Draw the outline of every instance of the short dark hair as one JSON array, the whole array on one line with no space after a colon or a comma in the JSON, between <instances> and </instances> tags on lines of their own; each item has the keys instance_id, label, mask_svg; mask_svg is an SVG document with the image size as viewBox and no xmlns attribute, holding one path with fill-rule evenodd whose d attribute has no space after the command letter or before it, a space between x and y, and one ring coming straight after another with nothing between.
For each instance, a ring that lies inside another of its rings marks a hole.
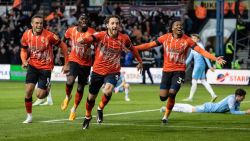
<instances>
[{"instance_id":1,"label":"short dark hair","mask_svg":"<svg viewBox=\"0 0 250 141\"><path fill-rule=\"evenodd\" d=\"M39 18L43 19L43 16L39 15L35 15L31 18L31 22L34 20L32 19Z\"/></svg>"},{"instance_id":2,"label":"short dark hair","mask_svg":"<svg viewBox=\"0 0 250 141\"><path fill-rule=\"evenodd\" d=\"M113 18L117 18L119 20L119 24L121 20L119 16L117 15L109 15L109 17L108 15L104 21L105 24L108 24L110 19Z\"/></svg>"},{"instance_id":3,"label":"short dark hair","mask_svg":"<svg viewBox=\"0 0 250 141\"><path fill-rule=\"evenodd\" d=\"M240 89L236 89L235 94L235 95L244 96L246 95L246 91L244 89L238 88Z\"/></svg>"},{"instance_id":4,"label":"short dark hair","mask_svg":"<svg viewBox=\"0 0 250 141\"><path fill-rule=\"evenodd\" d=\"M89 20L88 19L88 15L87 15L84 13L80 15L79 18L80 19L81 18Z\"/></svg>"}]
</instances>

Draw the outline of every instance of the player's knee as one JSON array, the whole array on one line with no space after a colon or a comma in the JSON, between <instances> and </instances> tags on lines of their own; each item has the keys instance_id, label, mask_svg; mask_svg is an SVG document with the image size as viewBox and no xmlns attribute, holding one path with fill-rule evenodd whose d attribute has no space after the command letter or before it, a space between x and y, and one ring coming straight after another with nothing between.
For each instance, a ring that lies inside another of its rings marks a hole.
<instances>
[{"instance_id":1,"label":"player's knee","mask_svg":"<svg viewBox=\"0 0 250 141\"><path fill-rule=\"evenodd\" d=\"M176 95L175 93L169 93L168 96L169 98L174 99L175 99Z\"/></svg>"},{"instance_id":2,"label":"player's knee","mask_svg":"<svg viewBox=\"0 0 250 141\"><path fill-rule=\"evenodd\" d=\"M112 89L108 88L105 88L102 90L105 95L111 95L112 93Z\"/></svg>"},{"instance_id":3,"label":"player's knee","mask_svg":"<svg viewBox=\"0 0 250 141\"><path fill-rule=\"evenodd\" d=\"M26 97L31 97L33 92L34 91L29 89L27 90L26 91Z\"/></svg>"},{"instance_id":4,"label":"player's knee","mask_svg":"<svg viewBox=\"0 0 250 141\"><path fill-rule=\"evenodd\" d=\"M91 104L89 103L95 103L95 97L88 97L87 99L87 103Z\"/></svg>"},{"instance_id":5,"label":"player's knee","mask_svg":"<svg viewBox=\"0 0 250 141\"><path fill-rule=\"evenodd\" d=\"M78 83L77 91L79 94L83 94L84 88L84 86L83 85L79 85Z\"/></svg>"},{"instance_id":6,"label":"player's knee","mask_svg":"<svg viewBox=\"0 0 250 141\"><path fill-rule=\"evenodd\" d=\"M201 82L203 84L205 84L207 81L204 79L202 79Z\"/></svg>"},{"instance_id":7,"label":"player's knee","mask_svg":"<svg viewBox=\"0 0 250 141\"><path fill-rule=\"evenodd\" d=\"M166 97L160 96L160 100L162 101L166 101L168 99L167 95Z\"/></svg>"},{"instance_id":8,"label":"player's knee","mask_svg":"<svg viewBox=\"0 0 250 141\"><path fill-rule=\"evenodd\" d=\"M69 85L73 85L75 81L76 80L70 77L68 77L66 84Z\"/></svg>"},{"instance_id":9,"label":"player's knee","mask_svg":"<svg viewBox=\"0 0 250 141\"><path fill-rule=\"evenodd\" d=\"M82 88L77 88L77 92L80 94L83 94L84 89Z\"/></svg>"},{"instance_id":10,"label":"player's knee","mask_svg":"<svg viewBox=\"0 0 250 141\"><path fill-rule=\"evenodd\" d=\"M197 80L193 79L192 80L192 84L195 85L197 84Z\"/></svg>"},{"instance_id":11,"label":"player's knee","mask_svg":"<svg viewBox=\"0 0 250 141\"><path fill-rule=\"evenodd\" d=\"M105 85L102 91L103 91L104 94L109 96L112 95L112 91L114 87L112 84L107 84L109 83L105 84Z\"/></svg>"},{"instance_id":12,"label":"player's knee","mask_svg":"<svg viewBox=\"0 0 250 141\"><path fill-rule=\"evenodd\" d=\"M37 98L42 99L46 98L47 97L47 93L45 92L43 93L37 94Z\"/></svg>"},{"instance_id":13,"label":"player's knee","mask_svg":"<svg viewBox=\"0 0 250 141\"><path fill-rule=\"evenodd\" d=\"M170 89L168 95L171 94L175 94L179 91L180 87L176 85L175 87Z\"/></svg>"},{"instance_id":14,"label":"player's knee","mask_svg":"<svg viewBox=\"0 0 250 141\"><path fill-rule=\"evenodd\" d=\"M107 95L113 91L109 88L105 87L102 89L102 92Z\"/></svg>"}]
</instances>

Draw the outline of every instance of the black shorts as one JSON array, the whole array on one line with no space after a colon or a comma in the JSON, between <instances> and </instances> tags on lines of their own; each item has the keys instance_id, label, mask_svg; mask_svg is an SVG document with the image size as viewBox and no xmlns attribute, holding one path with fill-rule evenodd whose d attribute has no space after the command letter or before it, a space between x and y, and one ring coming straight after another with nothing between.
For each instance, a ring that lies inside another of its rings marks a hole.
<instances>
[{"instance_id":1,"label":"black shorts","mask_svg":"<svg viewBox=\"0 0 250 141\"><path fill-rule=\"evenodd\" d=\"M50 70L46 70L38 69L30 65L28 65L26 77L26 84L31 83L36 84L38 81L38 88L46 90L50 83L51 76L51 72Z\"/></svg>"},{"instance_id":2,"label":"black shorts","mask_svg":"<svg viewBox=\"0 0 250 141\"><path fill-rule=\"evenodd\" d=\"M118 80L119 80L120 74L121 73L116 73L104 75L101 75L94 72L92 72L91 75L91 77L89 89L89 93L94 94L94 95L98 94L99 91L103 84L108 83L110 83L115 86L116 85Z\"/></svg>"},{"instance_id":3,"label":"black shorts","mask_svg":"<svg viewBox=\"0 0 250 141\"><path fill-rule=\"evenodd\" d=\"M89 75L90 75L91 66L83 66L75 62L70 61L69 63L70 67L70 71L68 76L72 76L77 77L78 75L78 84L82 84L84 85L88 84Z\"/></svg>"},{"instance_id":4,"label":"black shorts","mask_svg":"<svg viewBox=\"0 0 250 141\"><path fill-rule=\"evenodd\" d=\"M178 92L181 86L181 83L184 83L185 73L184 71L180 71L166 72L163 71L162 78L160 86L160 89L168 89L166 90L172 89L176 90Z\"/></svg>"}]
</instances>

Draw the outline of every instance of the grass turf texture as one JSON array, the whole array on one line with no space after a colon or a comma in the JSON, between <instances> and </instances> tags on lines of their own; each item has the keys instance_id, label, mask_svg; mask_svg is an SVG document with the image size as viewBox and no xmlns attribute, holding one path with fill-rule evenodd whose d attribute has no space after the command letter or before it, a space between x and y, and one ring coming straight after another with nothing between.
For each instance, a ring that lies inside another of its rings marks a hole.
<instances>
[{"instance_id":1,"label":"grass turf texture","mask_svg":"<svg viewBox=\"0 0 250 141\"><path fill-rule=\"evenodd\" d=\"M61 111L60 105L65 96L65 83L52 83L52 94L54 106L37 106L33 107L33 124L22 124L26 117L24 105L24 82L10 82L0 81L0 141L71 141L130 141L202 141L234 141L249 140L250 136L250 115L242 115L194 113L190 114L173 112L170 117L169 124L165 126L161 126L162 113L157 109L166 104L159 101L159 85L131 85L130 102L124 101L124 94L114 94L110 102L104 111L104 123L100 125L96 123L96 118L92 119L89 130L81 130L82 121L85 111L85 103L88 90L88 86L86 87L84 96L77 110L77 119L73 122L67 120L73 103L73 98L70 102L70 104L66 111ZM199 85L196 95L194 97L194 102L189 102L190 104L195 105L201 104L212 99L203 86ZM213 85L214 90L218 96L217 102L229 94L233 93L238 86L231 86ZM190 85L186 83L179 92L176 99L176 103L184 103L180 101L189 95ZM243 110L250 108L250 86L240 86L247 91L245 103L242 103L241 108ZM96 115L97 104L99 103L101 94L99 94L92 114ZM76 85L71 95L75 95ZM34 93L33 102L36 98Z\"/></svg>"}]
</instances>

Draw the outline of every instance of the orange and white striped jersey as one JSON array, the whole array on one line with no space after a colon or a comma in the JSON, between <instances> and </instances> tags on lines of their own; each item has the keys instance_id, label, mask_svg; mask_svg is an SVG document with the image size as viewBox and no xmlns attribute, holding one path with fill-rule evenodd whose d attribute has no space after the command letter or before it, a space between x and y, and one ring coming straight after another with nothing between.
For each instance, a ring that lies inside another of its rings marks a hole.
<instances>
[{"instance_id":1,"label":"orange and white striped jersey","mask_svg":"<svg viewBox=\"0 0 250 141\"><path fill-rule=\"evenodd\" d=\"M51 32L45 29L43 29L41 34L39 35L34 35L31 28L30 30L25 31L21 39L21 43L24 48L27 48L30 54L28 63L38 69L51 70L53 69L54 65L53 45L58 45L60 42L60 40L58 36Z\"/></svg>"},{"instance_id":2,"label":"orange and white striped jersey","mask_svg":"<svg viewBox=\"0 0 250 141\"><path fill-rule=\"evenodd\" d=\"M132 44L129 38L126 34L122 34L120 33L119 32L118 37L114 38L110 37L107 33L106 31L101 31L103 32L100 32L93 34L93 37L98 44L98 45L95 52L95 61L93 67L93 71L98 74L103 75L120 72L120 60L121 52L124 50L132 50Z\"/></svg>"},{"instance_id":3,"label":"orange and white striped jersey","mask_svg":"<svg viewBox=\"0 0 250 141\"><path fill-rule=\"evenodd\" d=\"M86 66L91 66L92 62L91 57L87 57L86 52L87 54L87 49L89 49L90 44L81 44L77 42L77 39L80 38L84 38L89 36L95 33L95 30L92 28L88 27L87 31L85 32L78 32L77 30L77 26L75 26L68 28L68 29L65 33L65 37L66 39L70 39L71 43L71 51L69 55L69 61L77 62L78 64Z\"/></svg>"},{"instance_id":4,"label":"orange and white striped jersey","mask_svg":"<svg viewBox=\"0 0 250 141\"><path fill-rule=\"evenodd\" d=\"M156 40L162 44L163 44L164 50L164 60L163 71L167 72L176 71L185 71L186 67L185 61L186 59L189 48L194 47L196 44L191 38L184 34L183 34L181 38L174 38L172 35L172 33L168 33L161 36Z\"/></svg>"}]
</instances>

